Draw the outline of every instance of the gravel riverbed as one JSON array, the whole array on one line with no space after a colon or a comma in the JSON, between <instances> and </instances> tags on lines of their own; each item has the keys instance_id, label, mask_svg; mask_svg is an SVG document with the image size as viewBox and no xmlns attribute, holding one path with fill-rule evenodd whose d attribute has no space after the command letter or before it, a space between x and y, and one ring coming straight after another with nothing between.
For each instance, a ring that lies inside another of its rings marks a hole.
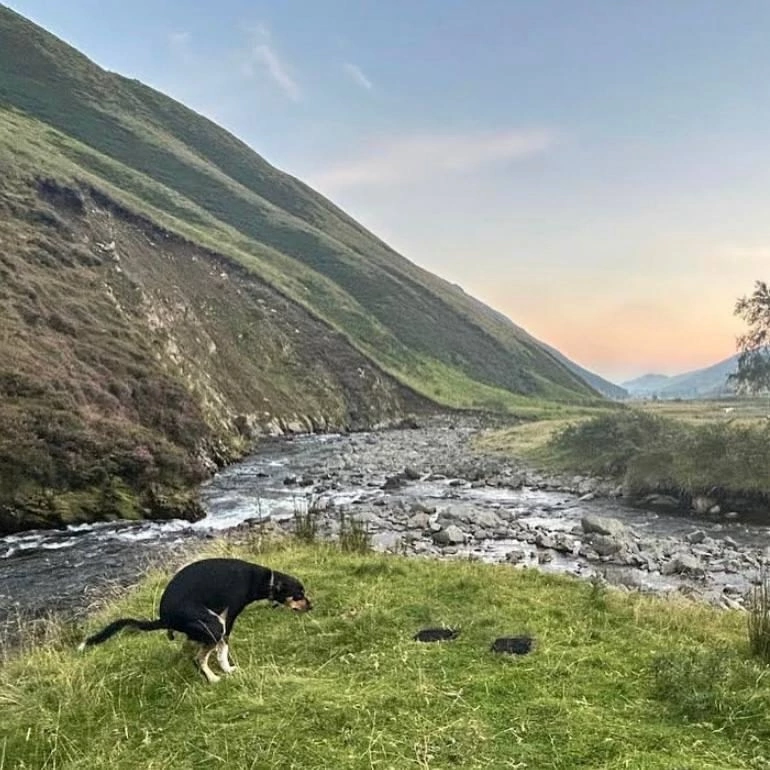
<instances>
[{"instance_id":1,"label":"gravel riverbed","mask_svg":"<svg viewBox=\"0 0 770 770\"><path fill-rule=\"evenodd\" d=\"M597 576L627 590L686 593L719 606L741 609L752 586L758 582L762 563L770 556L770 528L742 520L740 516L700 515L631 506L611 482L580 476L558 476L533 469L515 459L474 449L473 438L481 426L474 418L440 418L430 419L419 426L365 433L291 437L267 440L248 458L223 470L201 488L201 498L208 515L201 522L127 523L77 527L62 531L31 532L0 539L0 640L11 643L24 621L57 613L69 619L81 617L103 596L139 580L150 564L179 564L216 536L238 537L263 520L290 531L296 514L312 510L321 537L336 538L343 515L365 525L375 549L425 558L471 558L588 577Z\"/></svg>"}]
</instances>

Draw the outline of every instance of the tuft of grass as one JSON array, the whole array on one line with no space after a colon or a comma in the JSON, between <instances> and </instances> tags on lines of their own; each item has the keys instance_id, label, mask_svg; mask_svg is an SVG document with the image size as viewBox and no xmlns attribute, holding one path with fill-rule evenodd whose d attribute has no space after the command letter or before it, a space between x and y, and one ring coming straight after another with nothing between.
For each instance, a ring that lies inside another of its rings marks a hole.
<instances>
[{"instance_id":1,"label":"tuft of grass","mask_svg":"<svg viewBox=\"0 0 770 770\"><path fill-rule=\"evenodd\" d=\"M319 514L315 502L311 499L304 499L299 502L296 497L294 500L293 523L293 533L296 538L302 542L307 543L312 543L316 541L319 533Z\"/></svg>"},{"instance_id":2,"label":"tuft of grass","mask_svg":"<svg viewBox=\"0 0 770 770\"><path fill-rule=\"evenodd\" d=\"M0 663L0 768L209 768L214 767L273 768L548 768L731 769L766 767L770 689L766 670L741 654L745 644L743 616L690 603L605 591L598 600L587 582L499 565L408 559L392 555L347 553L333 546L285 544L259 554L259 562L302 578L315 609L303 616L253 605L240 617L230 644L240 671L212 687L201 681L180 641L169 643L163 634L126 633L81 655L68 643L47 639ZM153 616L168 573L154 570L139 587L90 620L83 634L120 615ZM494 637L526 633L536 637L535 651L525 656L501 656L488 651ZM412 641L413 633L426 626L461 628L458 639L438 646ZM228 544L228 553L254 558Z\"/></svg>"},{"instance_id":3,"label":"tuft of grass","mask_svg":"<svg viewBox=\"0 0 770 770\"><path fill-rule=\"evenodd\" d=\"M765 663L770 664L770 576L765 565L762 570L759 583L752 588L749 601L747 619L747 631L751 653Z\"/></svg>"},{"instance_id":4,"label":"tuft of grass","mask_svg":"<svg viewBox=\"0 0 770 770\"><path fill-rule=\"evenodd\" d=\"M716 645L712 648L679 649L659 655L651 663L654 680L653 692L666 706L672 714L690 724L698 724L730 736L732 740L744 742L747 753L754 754L753 760L759 768L770 766L763 750L770 738L770 670L742 656L736 648Z\"/></svg>"},{"instance_id":5,"label":"tuft of grass","mask_svg":"<svg viewBox=\"0 0 770 770\"><path fill-rule=\"evenodd\" d=\"M339 517L339 527L338 544L342 551L354 553L365 553L371 550L371 539L368 524L348 515L342 510Z\"/></svg>"}]
</instances>

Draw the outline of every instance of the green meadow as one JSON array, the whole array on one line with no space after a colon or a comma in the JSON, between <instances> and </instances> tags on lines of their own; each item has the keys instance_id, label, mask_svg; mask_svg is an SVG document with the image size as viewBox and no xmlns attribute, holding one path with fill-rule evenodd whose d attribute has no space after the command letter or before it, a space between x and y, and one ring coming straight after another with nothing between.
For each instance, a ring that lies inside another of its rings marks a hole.
<instances>
[{"instance_id":1,"label":"green meadow","mask_svg":"<svg viewBox=\"0 0 770 770\"><path fill-rule=\"evenodd\" d=\"M169 642L163 632L124 634L82 654L75 649L83 634L120 615L153 616L169 573L157 569L129 593L116 597L82 627L52 623L46 635L5 654L0 671L0 768L368 768L613 768L718 770L770 767L770 672L748 654L745 614L714 610L693 602L620 593L592 582L467 561L440 561L344 552L329 545L286 543L262 549L220 545L213 552L243 556L301 577L316 608L303 616L254 604L240 617L231 642L238 671L214 685L204 683L180 641ZM530 633L537 643L527 656L501 656L488 650L494 637ZM425 626L459 627L456 641L422 645L411 638Z\"/></svg>"}]
</instances>

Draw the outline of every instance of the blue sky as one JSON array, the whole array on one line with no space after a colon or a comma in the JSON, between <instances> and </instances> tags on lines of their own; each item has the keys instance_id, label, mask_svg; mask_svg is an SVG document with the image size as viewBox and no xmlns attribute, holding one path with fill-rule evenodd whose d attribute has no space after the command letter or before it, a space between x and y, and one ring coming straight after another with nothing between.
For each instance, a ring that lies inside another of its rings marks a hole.
<instances>
[{"instance_id":1,"label":"blue sky","mask_svg":"<svg viewBox=\"0 0 770 770\"><path fill-rule=\"evenodd\" d=\"M770 3L758 0L733 3L704 0L466 0L361 0L170 2L98 0L11 0L10 6L74 45L104 67L138 79L173 96L232 131L275 165L309 182L416 263L456 283L581 364L617 381L648 372L676 373L708 365L732 354L742 325L732 312L735 300L767 276L770 259Z\"/></svg>"}]
</instances>

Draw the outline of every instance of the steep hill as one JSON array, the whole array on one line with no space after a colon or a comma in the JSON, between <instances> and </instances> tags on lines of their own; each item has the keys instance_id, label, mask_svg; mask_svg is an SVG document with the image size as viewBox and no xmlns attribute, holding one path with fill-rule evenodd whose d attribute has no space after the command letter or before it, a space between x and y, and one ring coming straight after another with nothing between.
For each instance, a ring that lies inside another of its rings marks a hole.
<instances>
[{"instance_id":1,"label":"steep hill","mask_svg":"<svg viewBox=\"0 0 770 770\"><path fill-rule=\"evenodd\" d=\"M0 6L0 396L0 529L45 522L119 515L171 515L180 509L170 493L199 479L212 463L239 453L259 434L278 430L366 426L427 406L515 409L529 399L591 402L598 394L526 333L496 318L456 287L410 263L305 184L277 170L232 135L173 100L137 82L104 71L74 49L7 8Z\"/></svg>"},{"instance_id":2,"label":"steep hill","mask_svg":"<svg viewBox=\"0 0 770 770\"><path fill-rule=\"evenodd\" d=\"M597 391L606 397L615 400L622 400L629 397L629 392L623 387L617 385L588 370L564 356L561 352L549 346L545 345L546 349L548 349L555 358L563 363Z\"/></svg>"},{"instance_id":3,"label":"steep hill","mask_svg":"<svg viewBox=\"0 0 770 770\"><path fill-rule=\"evenodd\" d=\"M622 384L628 391L631 397L642 398L655 396L662 399L683 398L705 398L722 396L734 392L734 388L728 384L728 376L738 370L738 356L737 354L711 366L672 376L649 374Z\"/></svg>"}]
</instances>

